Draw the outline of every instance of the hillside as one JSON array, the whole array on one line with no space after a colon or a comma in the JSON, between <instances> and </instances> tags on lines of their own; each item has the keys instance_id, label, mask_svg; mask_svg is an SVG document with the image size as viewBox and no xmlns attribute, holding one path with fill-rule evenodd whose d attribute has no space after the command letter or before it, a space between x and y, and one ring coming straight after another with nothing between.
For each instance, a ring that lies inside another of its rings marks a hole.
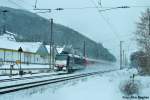
<instances>
[{"instance_id":1,"label":"hillside","mask_svg":"<svg viewBox=\"0 0 150 100\"><path fill-rule=\"evenodd\" d=\"M47 44L49 43L50 37L50 22L46 19L38 15L27 11L16 9L9 8L5 7L0 7L1 10L8 10L8 12L6 15L6 21L4 21L4 18L1 12L0 15L0 30L2 35L2 31L4 23L6 24L7 30L16 34L17 34L15 38L16 38L17 41L39 41L44 42ZM116 58L105 48L100 43L96 43L96 42L84 36L80 33L68 27L58 24L54 23L54 30L53 28L54 34L54 40L57 45L69 44L73 45L74 48L78 48L82 53L83 49L83 41L86 41L86 53L88 57L101 59L111 61L116 61Z\"/></svg>"}]
</instances>

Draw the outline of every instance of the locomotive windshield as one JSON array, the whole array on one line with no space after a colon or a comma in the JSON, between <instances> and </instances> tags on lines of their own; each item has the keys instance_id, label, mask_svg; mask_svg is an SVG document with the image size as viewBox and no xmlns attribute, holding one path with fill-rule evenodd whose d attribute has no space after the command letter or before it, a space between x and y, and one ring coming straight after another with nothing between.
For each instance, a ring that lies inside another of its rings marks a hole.
<instances>
[{"instance_id":1,"label":"locomotive windshield","mask_svg":"<svg viewBox=\"0 0 150 100\"><path fill-rule=\"evenodd\" d=\"M56 60L67 60L67 58L68 56L63 54L63 56L61 53L60 55L56 55Z\"/></svg>"}]
</instances>

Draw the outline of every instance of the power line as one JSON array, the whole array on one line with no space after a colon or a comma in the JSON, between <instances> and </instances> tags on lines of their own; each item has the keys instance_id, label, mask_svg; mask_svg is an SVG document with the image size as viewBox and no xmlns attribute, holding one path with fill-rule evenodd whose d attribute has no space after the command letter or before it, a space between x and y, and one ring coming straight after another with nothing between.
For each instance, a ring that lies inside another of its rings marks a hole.
<instances>
[{"instance_id":1,"label":"power line","mask_svg":"<svg viewBox=\"0 0 150 100\"><path fill-rule=\"evenodd\" d=\"M101 11L105 11L115 9L126 7L135 8L145 8L150 7L150 6L140 5L136 5L122 6L118 7L112 6L103 6L99 7L94 3L96 2L94 2L91 0L91 2L96 6L79 7L71 8L64 8L62 9L69 10L79 10L92 9L97 9ZM28 10L22 6L16 3L15 1L11 0L6 0L9 2L19 7ZM23 0L19 0L17 1L21 1L31 6L32 8L34 5L33 3L33 5L28 2L27 2ZM37 0L35 2L35 9L37 5ZM100 8L104 10L102 10L98 9ZM34 10L32 9L27 9L29 10ZM52 10L54 10L53 8Z\"/></svg>"},{"instance_id":2,"label":"power line","mask_svg":"<svg viewBox=\"0 0 150 100\"><path fill-rule=\"evenodd\" d=\"M11 0L7 0L7 1L20 8L25 9L27 9L22 6Z\"/></svg>"},{"instance_id":3,"label":"power line","mask_svg":"<svg viewBox=\"0 0 150 100\"><path fill-rule=\"evenodd\" d=\"M102 12L115 9L122 8L125 6L118 7L112 6L98 7L94 7L90 6L92 7L84 7L70 8L63 8L61 9L68 10L82 10L93 9L97 9L98 8L100 12ZM27 9L20 5L11 0L8 0L9 2L19 7L20 8L22 8L28 10L34 10L32 9ZM150 6L126 6L129 8L136 8L134 7L138 8L143 7L145 8L150 7ZM28 3L28 6L29 4L32 8L34 5ZM52 8L51 10L56 10ZM100 10L101 7L102 10ZM47 9L49 8L44 8ZM24 2L23 0L22 2ZM26 3L27 3L27 2L26 1Z\"/></svg>"},{"instance_id":4,"label":"power line","mask_svg":"<svg viewBox=\"0 0 150 100\"><path fill-rule=\"evenodd\" d=\"M102 18L107 24L111 30L114 35L116 36L117 40L121 41L120 40L119 35L118 35L116 30L113 26L104 16L104 15L101 14L101 10L99 8L95 3L93 0L90 0L91 3L92 1L92 3L97 9Z\"/></svg>"},{"instance_id":5,"label":"power line","mask_svg":"<svg viewBox=\"0 0 150 100\"><path fill-rule=\"evenodd\" d=\"M35 3L34 8L37 8L37 2L39 1L36 0Z\"/></svg>"},{"instance_id":6,"label":"power line","mask_svg":"<svg viewBox=\"0 0 150 100\"><path fill-rule=\"evenodd\" d=\"M22 0L17 0L27 4L28 5L32 7L35 6L26 1Z\"/></svg>"},{"instance_id":7,"label":"power line","mask_svg":"<svg viewBox=\"0 0 150 100\"><path fill-rule=\"evenodd\" d=\"M100 14L104 21L106 22L110 29L110 28L113 34L115 34L116 37L120 41L120 69L122 69L122 43L123 43L120 39L117 33L117 32L113 26L101 13L101 10L98 7L93 0L90 0L90 2L92 2L96 8L97 7L97 9L100 15ZM128 8L128 7L124 7L124 8ZM111 9L107 9L107 10L111 10ZM117 9L117 8L114 8L114 9ZM123 8L123 7L122 8Z\"/></svg>"},{"instance_id":8,"label":"power line","mask_svg":"<svg viewBox=\"0 0 150 100\"><path fill-rule=\"evenodd\" d=\"M150 7L150 6L146 6L138 5L132 5L128 7L135 8L146 8Z\"/></svg>"},{"instance_id":9,"label":"power line","mask_svg":"<svg viewBox=\"0 0 150 100\"><path fill-rule=\"evenodd\" d=\"M105 11L114 9L123 8L128 8L141 7L146 7L144 8L149 7L150 7L150 6L118 6L120 7L116 6L106 6L100 7L96 6L98 7L90 6L86 6L88 7L82 7L68 8L63 8L61 9L68 10L80 10L93 9L97 9L97 8L101 11ZM54 10L53 7L52 10ZM102 10L100 10L101 7ZM47 9L48 9L48 8L47 7Z\"/></svg>"}]
</instances>

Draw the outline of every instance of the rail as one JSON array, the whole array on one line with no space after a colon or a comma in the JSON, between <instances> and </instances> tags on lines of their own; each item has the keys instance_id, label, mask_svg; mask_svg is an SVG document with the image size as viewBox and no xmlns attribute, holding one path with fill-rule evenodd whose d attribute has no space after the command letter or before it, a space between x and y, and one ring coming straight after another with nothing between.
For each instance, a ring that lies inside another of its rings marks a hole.
<instances>
[{"instance_id":1,"label":"rail","mask_svg":"<svg viewBox=\"0 0 150 100\"><path fill-rule=\"evenodd\" d=\"M80 78L90 76L104 73L114 71L116 71L116 68L115 70L103 71L99 71L90 73L86 73L82 74L69 76L52 79L48 79L39 81L32 82L24 83L13 85L0 87L0 94L4 94L12 92L16 92L17 91L26 89L39 86L50 84L64 81L69 80ZM33 80L35 77L32 77ZM45 77L44 75L43 77Z\"/></svg>"}]
</instances>

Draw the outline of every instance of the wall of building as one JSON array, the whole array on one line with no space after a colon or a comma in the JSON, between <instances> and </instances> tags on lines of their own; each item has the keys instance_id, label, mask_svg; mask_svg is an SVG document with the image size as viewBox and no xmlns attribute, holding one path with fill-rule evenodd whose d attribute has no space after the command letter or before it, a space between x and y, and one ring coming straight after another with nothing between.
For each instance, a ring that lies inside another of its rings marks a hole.
<instances>
[{"instance_id":1,"label":"wall of building","mask_svg":"<svg viewBox=\"0 0 150 100\"><path fill-rule=\"evenodd\" d=\"M38 55L40 54L27 52L22 52L21 55L21 63L30 64L50 64L48 63L49 59L48 55L43 57L43 56ZM19 52L14 50L0 49L0 63L15 63L20 62L20 53Z\"/></svg>"}]
</instances>

